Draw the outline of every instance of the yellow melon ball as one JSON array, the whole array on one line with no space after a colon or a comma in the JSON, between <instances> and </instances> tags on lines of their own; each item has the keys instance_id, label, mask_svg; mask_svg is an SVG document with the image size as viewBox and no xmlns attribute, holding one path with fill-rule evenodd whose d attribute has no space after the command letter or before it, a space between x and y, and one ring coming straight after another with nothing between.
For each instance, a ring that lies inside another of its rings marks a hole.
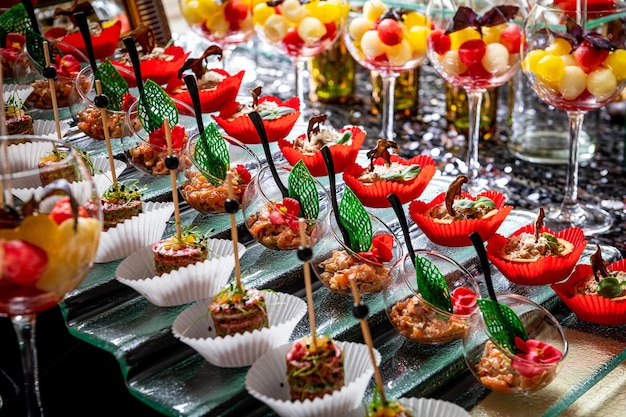
<instances>
[{"instance_id":1,"label":"yellow melon ball","mask_svg":"<svg viewBox=\"0 0 626 417\"><path fill-rule=\"evenodd\" d=\"M467 70L467 66L460 61L458 54L458 50L449 50L444 54L439 57L439 64L441 67L443 72L451 76L455 76L464 72Z\"/></svg>"},{"instance_id":2,"label":"yellow melon ball","mask_svg":"<svg viewBox=\"0 0 626 417\"><path fill-rule=\"evenodd\" d=\"M562 59L557 56L547 54L537 62L535 70L536 75L545 83L557 88L563 76L565 67Z\"/></svg>"},{"instance_id":3,"label":"yellow melon ball","mask_svg":"<svg viewBox=\"0 0 626 417\"><path fill-rule=\"evenodd\" d=\"M427 50L427 37L431 31L429 27L423 26L413 26L410 30L408 34L408 39L412 48L415 52L415 55L425 54Z\"/></svg>"},{"instance_id":4,"label":"yellow melon ball","mask_svg":"<svg viewBox=\"0 0 626 417\"><path fill-rule=\"evenodd\" d=\"M461 45L465 42L469 40L477 39L481 39L481 36L479 32L473 28L464 28L464 29L450 33L451 49L458 50Z\"/></svg>"},{"instance_id":5,"label":"yellow melon ball","mask_svg":"<svg viewBox=\"0 0 626 417\"><path fill-rule=\"evenodd\" d=\"M403 22L406 27L410 30L412 28L416 26L425 26L430 28L431 24L430 20L424 14L414 11L406 13L403 17Z\"/></svg>"},{"instance_id":6,"label":"yellow melon ball","mask_svg":"<svg viewBox=\"0 0 626 417\"><path fill-rule=\"evenodd\" d=\"M199 1L193 0L181 6L181 12L184 18L188 24L193 25L201 24L205 19L204 15L201 13Z\"/></svg>"},{"instance_id":7,"label":"yellow melon ball","mask_svg":"<svg viewBox=\"0 0 626 417\"><path fill-rule=\"evenodd\" d=\"M626 79L626 50L620 49L611 52L605 61L605 65L609 67L612 71L618 82L620 82Z\"/></svg>"},{"instance_id":8,"label":"yellow melon ball","mask_svg":"<svg viewBox=\"0 0 626 417\"><path fill-rule=\"evenodd\" d=\"M369 0L364 3L362 13L364 17L373 22L379 17L387 10L387 6L380 0Z\"/></svg>"},{"instance_id":9,"label":"yellow melon ball","mask_svg":"<svg viewBox=\"0 0 626 417\"><path fill-rule=\"evenodd\" d=\"M587 76L585 72L579 67L574 65L575 66L565 66L563 76L558 86L558 89L562 96L567 100L574 100L582 94L586 88Z\"/></svg>"},{"instance_id":10,"label":"yellow melon ball","mask_svg":"<svg viewBox=\"0 0 626 417\"><path fill-rule=\"evenodd\" d=\"M281 10L281 14L288 20L296 24L307 16L307 9L302 5L301 5L299 0L285 0L282 4Z\"/></svg>"},{"instance_id":11,"label":"yellow melon ball","mask_svg":"<svg viewBox=\"0 0 626 417\"><path fill-rule=\"evenodd\" d=\"M360 40L364 33L371 29L373 23L364 17L360 16L351 21L348 27L348 31L352 39L356 40L356 41Z\"/></svg>"},{"instance_id":12,"label":"yellow melon ball","mask_svg":"<svg viewBox=\"0 0 626 417\"><path fill-rule=\"evenodd\" d=\"M316 7L310 9L311 16L319 19L322 23L326 24L334 22L340 22L342 15L342 9L340 5L334 4L328 1L320 1L322 2L316 3Z\"/></svg>"},{"instance_id":13,"label":"yellow melon ball","mask_svg":"<svg viewBox=\"0 0 626 417\"><path fill-rule=\"evenodd\" d=\"M486 44L495 43L500 41L501 32L508 27L506 23L490 27L488 26L482 27L483 40Z\"/></svg>"},{"instance_id":14,"label":"yellow melon ball","mask_svg":"<svg viewBox=\"0 0 626 417\"><path fill-rule=\"evenodd\" d=\"M545 50L549 54L558 56L569 55L572 49L571 44L566 40L562 38L555 38L553 41Z\"/></svg>"},{"instance_id":15,"label":"yellow melon ball","mask_svg":"<svg viewBox=\"0 0 626 417\"><path fill-rule=\"evenodd\" d=\"M205 25L207 29L217 36L223 36L228 32L230 28L230 24L226 19L224 14L224 10L221 8L214 13L206 20Z\"/></svg>"},{"instance_id":16,"label":"yellow melon ball","mask_svg":"<svg viewBox=\"0 0 626 417\"><path fill-rule=\"evenodd\" d=\"M607 68L598 68L587 75L587 89L591 94L595 96L597 102L606 102L612 99L618 92L617 85L617 81L611 70Z\"/></svg>"},{"instance_id":17,"label":"yellow melon ball","mask_svg":"<svg viewBox=\"0 0 626 417\"><path fill-rule=\"evenodd\" d=\"M327 32L325 25L318 19L314 17L309 16L302 19L302 20L297 27L297 32L300 38L305 41L306 44L312 44L319 41Z\"/></svg>"},{"instance_id":18,"label":"yellow melon ball","mask_svg":"<svg viewBox=\"0 0 626 417\"><path fill-rule=\"evenodd\" d=\"M265 2L256 5L253 10L253 22L255 26L264 26L266 21L270 16L275 15L275 11L274 8L270 7Z\"/></svg>"},{"instance_id":19,"label":"yellow melon ball","mask_svg":"<svg viewBox=\"0 0 626 417\"><path fill-rule=\"evenodd\" d=\"M266 38L271 42L280 42L285 36L288 30L289 26L288 22L283 16L278 14L275 14L268 17L263 28Z\"/></svg>"},{"instance_id":20,"label":"yellow melon ball","mask_svg":"<svg viewBox=\"0 0 626 417\"><path fill-rule=\"evenodd\" d=\"M540 49L536 49L529 52L524 59L522 66L524 70L532 72L536 72L536 65L541 59L547 55L545 51Z\"/></svg>"},{"instance_id":21,"label":"yellow melon ball","mask_svg":"<svg viewBox=\"0 0 626 417\"><path fill-rule=\"evenodd\" d=\"M409 42L404 38L400 43L395 45L388 48L387 52L387 56L389 63L393 66L402 66L408 62L413 57L413 53Z\"/></svg>"},{"instance_id":22,"label":"yellow melon ball","mask_svg":"<svg viewBox=\"0 0 626 417\"><path fill-rule=\"evenodd\" d=\"M560 57L563 61L565 66L576 66L578 65L574 56L569 54L567 55L561 55Z\"/></svg>"}]
</instances>

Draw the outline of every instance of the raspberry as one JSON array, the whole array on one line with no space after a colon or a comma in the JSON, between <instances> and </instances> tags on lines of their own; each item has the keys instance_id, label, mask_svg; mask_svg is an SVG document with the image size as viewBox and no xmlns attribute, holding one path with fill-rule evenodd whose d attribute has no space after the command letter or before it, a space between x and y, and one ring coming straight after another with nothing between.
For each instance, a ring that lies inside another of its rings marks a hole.
<instances>
[{"instance_id":1,"label":"raspberry","mask_svg":"<svg viewBox=\"0 0 626 417\"><path fill-rule=\"evenodd\" d=\"M482 39L473 39L465 42L460 46L459 51L459 60L469 67L474 65L480 62L485 54L486 50L486 45Z\"/></svg>"},{"instance_id":2,"label":"raspberry","mask_svg":"<svg viewBox=\"0 0 626 417\"><path fill-rule=\"evenodd\" d=\"M428 44L429 48L439 55L442 55L449 51L451 46L451 40L449 35L446 35L444 31L440 29L432 31L428 37Z\"/></svg>"}]
</instances>

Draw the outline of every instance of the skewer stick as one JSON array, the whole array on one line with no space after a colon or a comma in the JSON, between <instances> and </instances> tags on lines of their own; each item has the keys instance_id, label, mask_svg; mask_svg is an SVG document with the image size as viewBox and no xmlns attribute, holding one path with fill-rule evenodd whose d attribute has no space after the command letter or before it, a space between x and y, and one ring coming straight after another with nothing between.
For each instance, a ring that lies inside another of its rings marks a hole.
<instances>
[{"instance_id":1,"label":"skewer stick","mask_svg":"<svg viewBox=\"0 0 626 417\"><path fill-rule=\"evenodd\" d=\"M316 332L316 328L313 297L312 290L310 269L308 259L303 262L303 268L307 300L309 323L310 323L313 352L315 352L317 348ZM304 218L299 218L299 230L301 245L300 245L303 249L307 240L307 236L305 232L306 223Z\"/></svg>"},{"instance_id":2,"label":"skewer stick","mask_svg":"<svg viewBox=\"0 0 626 417\"><path fill-rule=\"evenodd\" d=\"M2 69L1 71L3 65L2 61L2 57L0 54L0 92L2 92L2 97L0 97L0 135L5 136L7 135L6 119L4 99L3 76ZM4 188L2 182L0 182L0 208L4 208L5 204L4 197ZM3 140L1 152L3 153L2 160L9 160L5 159L7 148L6 150L7 144Z\"/></svg>"},{"instance_id":3,"label":"skewer stick","mask_svg":"<svg viewBox=\"0 0 626 417\"><path fill-rule=\"evenodd\" d=\"M178 195L177 184L177 173L178 163L175 168L170 168L170 173L172 189L172 197L174 205L175 219L176 231L178 239L182 239L180 212ZM172 142L171 133L171 129L169 123L169 119L165 116L163 124L166 141L167 144L168 158L172 158L173 156Z\"/></svg>"},{"instance_id":4,"label":"skewer stick","mask_svg":"<svg viewBox=\"0 0 626 417\"><path fill-rule=\"evenodd\" d=\"M374 352L373 343L367 319L367 315L359 318L363 337L367 345L374 370L375 378L380 397L383 403L386 404L387 402L384 390L384 387L380 371L376 363L376 358ZM354 274L349 277L350 285L354 300L354 308L367 308L365 305L361 304L360 294L358 290Z\"/></svg>"},{"instance_id":5,"label":"skewer stick","mask_svg":"<svg viewBox=\"0 0 626 417\"><path fill-rule=\"evenodd\" d=\"M238 235L236 218L235 214L237 210L229 210L227 207L226 211L230 213L231 233L231 239L233 243L233 254L235 262L235 273L236 285L240 290L244 290L243 284L241 282L241 275L239 258L238 243ZM228 170L225 181L227 185L228 191L228 197L231 202L237 202L234 196L234 191L232 181L232 173ZM238 207L238 202L234 207Z\"/></svg>"},{"instance_id":6,"label":"skewer stick","mask_svg":"<svg viewBox=\"0 0 626 417\"><path fill-rule=\"evenodd\" d=\"M110 134L108 124L108 119L107 110L106 106L101 108L100 109L101 115L105 140L107 149L111 173L112 182L115 189L117 185L117 179L115 169L114 158L111 145L110 138ZM102 95L102 88L100 80L96 80L95 83L96 87L96 91L98 95Z\"/></svg>"},{"instance_id":7,"label":"skewer stick","mask_svg":"<svg viewBox=\"0 0 626 417\"><path fill-rule=\"evenodd\" d=\"M53 78L48 78L49 88L50 90L54 116L56 129L57 133L57 139L62 141L62 137L58 107L55 84ZM43 46L46 66L50 66L50 56L47 41L43 41Z\"/></svg>"}]
</instances>

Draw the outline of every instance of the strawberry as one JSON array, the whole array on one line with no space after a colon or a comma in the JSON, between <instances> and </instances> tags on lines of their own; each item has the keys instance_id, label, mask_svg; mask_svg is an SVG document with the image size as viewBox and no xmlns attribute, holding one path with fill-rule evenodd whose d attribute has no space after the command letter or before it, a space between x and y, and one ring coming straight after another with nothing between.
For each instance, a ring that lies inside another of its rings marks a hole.
<instances>
[{"instance_id":1,"label":"strawberry","mask_svg":"<svg viewBox=\"0 0 626 417\"><path fill-rule=\"evenodd\" d=\"M442 55L449 51L451 46L451 41L450 36L446 34L443 30L438 29L431 32L428 37L428 47L432 50L438 55Z\"/></svg>"},{"instance_id":2,"label":"strawberry","mask_svg":"<svg viewBox=\"0 0 626 417\"><path fill-rule=\"evenodd\" d=\"M57 202L49 214L50 218L58 224L58 225L68 219L72 219L72 211L69 197L65 197L57 201ZM79 217L88 217L87 211L82 206L78 206L78 211Z\"/></svg>"},{"instance_id":3,"label":"strawberry","mask_svg":"<svg viewBox=\"0 0 626 417\"><path fill-rule=\"evenodd\" d=\"M587 74L598 68L605 60L609 54L609 51L596 48L586 38L576 49L573 54L579 67Z\"/></svg>"},{"instance_id":4,"label":"strawberry","mask_svg":"<svg viewBox=\"0 0 626 417\"><path fill-rule=\"evenodd\" d=\"M516 25L511 25L501 32L500 39L500 43L505 46L510 54L516 54L520 52L521 40L521 35L519 27Z\"/></svg>"},{"instance_id":5,"label":"strawberry","mask_svg":"<svg viewBox=\"0 0 626 417\"><path fill-rule=\"evenodd\" d=\"M485 42L481 39L473 39L465 42L460 46L458 52L460 61L469 67L481 62L482 59L485 54L486 50L486 46Z\"/></svg>"},{"instance_id":6,"label":"strawberry","mask_svg":"<svg viewBox=\"0 0 626 417\"><path fill-rule=\"evenodd\" d=\"M383 19L378 25L377 29L380 40L385 44L389 46L394 46L402 42L403 36L403 32L402 25L397 21L393 19L387 18L389 19Z\"/></svg>"},{"instance_id":7,"label":"strawberry","mask_svg":"<svg viewBox=\"0 0 626 417\"><path fill-rule=\"evenodd\" d=\"M1 279L7 278L20 285L32 285L41 277L47 265L48 261L47 253L41 248L23 240L11 240L0 242L2 257L2 262Z\"/></svg>"}]
</instances>

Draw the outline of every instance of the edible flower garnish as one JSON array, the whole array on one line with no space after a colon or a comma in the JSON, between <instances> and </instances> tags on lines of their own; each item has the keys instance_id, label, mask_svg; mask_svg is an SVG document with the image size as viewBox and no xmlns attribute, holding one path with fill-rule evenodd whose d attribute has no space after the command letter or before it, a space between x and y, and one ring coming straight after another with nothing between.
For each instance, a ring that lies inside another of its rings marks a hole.
<instances>
[{"instance_id":1,"label":"edible flower garnish","mask_svg":"<svg viewBox=\"0 0 626 417\"><path fill-rule=\"evenodd\" d=\"M298 215L300 211L300 203L295 198L286 197L282 203L276 203L275 205L276 209L271 212L269 217L272 224L276 225L287 224L291 228L295 230L299 230Z\"/></svg>"},{"instance_id":2,"label":"edible flower garnish","mask_svg":"<svg viewBox=\"0 0 626 417\"><path fill-rule=\"evenodd\" d=\"M557 362L562 358L562 352L556 348L546 343L533 339L524 340L519 337L515 337L515 346L522 353L516 353L512 359L511 364L522 376L531 378L544 372L545 367L541 365L544 365Z\"/></svg>"},{"instance_id":3,"label":"edible flower garnish","mask_svg":"<svg viewBox=\"0 0 626 417\"><path fill-rule=\"evenodd\" d=\"M74 76L72 75L81 70L81 65L79 61L75 57L71 55L66 55L62 57L59 55L55 55L54 65L57 70L57 74L69 77Z\"/></svg>"},{"instance_id":4,"label":"edible flower garnish","mask_svg":"<svg viewBox=\"0 0 626 417\"><path fill-rule=\"evenodd\" d=\"M235 168L235 169L237 173L236 177L234 179L238 184L243 185L248 184L251 180L252 176L251 174L245 166L241 164L238 164Z\"/></svg>"},{"instance_id":5,"label":"edible flower garnish","mask_svg":"<svg viewBox=\"0 0 626 417\"><path fill-rule=\"evenodd\" d=\"M370 250L365 252L358 252L357 255L370 261L377 263L382 263L391 261L393 258L393 253L392 251L394 243L393 237L388 234L377 234L372 239L372 244Z\"/></svg>"},{"instance_id":6,"label":"edible flower garnish","mask_svg":"<svg viewBox=\"0 0 626 417\"><path fill-rule=\"evenodd\" d=\"M453 314L466 315L471 314L475 308L477 304L477 294L469 288L465 287L457 287L450 295L453 307Z\"/></svg>"},{"instance_id":7,"label":"edible flower garnish","mask_svg":"<svg viewBox=\"0 0 626 417\"><path fill-rule=\"evenodd\" d=\"M149 142L154 145L162 148L166 148L167 144L164 130L163 125L149 134ZM175 149L181 149L183 146L183 142L185 134L185 129L179 125L175 125L171 130L172 147Z\"/></svg>"}]
</instances>

